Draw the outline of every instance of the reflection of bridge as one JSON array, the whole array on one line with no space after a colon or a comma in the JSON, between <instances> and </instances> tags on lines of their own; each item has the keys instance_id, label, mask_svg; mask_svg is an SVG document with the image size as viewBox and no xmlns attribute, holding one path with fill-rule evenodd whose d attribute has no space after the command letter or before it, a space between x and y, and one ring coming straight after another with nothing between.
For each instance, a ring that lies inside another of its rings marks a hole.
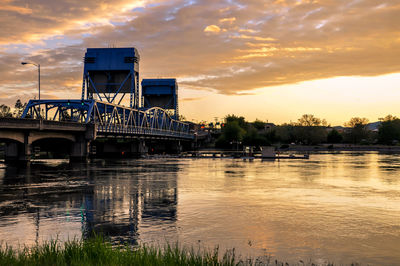
<instances>
[{"instance_id":1,"label":"reflection of bridge","mask_svg":"<svg viewBox=\"0 0 400 266\"><path fill-rule=\"evenodd\" d=\"M146 153L148 149L162 151L180 151L181 141L189 142L194 139L194 135L190 134L189 125L178 120L177 91L177 84L175 79L160 80L152 80L151 85L146 87L146 92L143 96L141 108L139 104L139 54L135 48L111 48L107 49L88 49L85 58L84 75L81 99L67 100L30 100L22 115L22 119L16 120L0 120L0 137L6 144L5 152L6 160L29 160L34 148L64 148L65 152L69 154L71 159L85 159L92 150L97 153L132 154L139 154ZM126 93L130 93L130 108L120 105ZM154 104L145 106L144 102ZM49 138L53 145L49 145Z\"/></svg>"},{"instance_id":2,"label":"reflection of bridge","mask_svg":"<svg viewBox=\"0 0 400 266\"><path fill-rule=\"evenodd\" d=\"M82 237L86 237L95 232L110 237L112 241L121 241L134 244L140 237L145 240L151 240L154 232L159 236L168 234L176 235L176 229L178 197L177 179L180 166L174 163L161 164L164 175L160 175L160 165L158 161L152 160L141 162L133 160L125 161L108 160L100 164L86 164L78 163L54 165L37 163L27 167L16 167L9 164L0 174L0 204L0 215L3 226L0 230L0 235L6 234L11 225L16 228L26 227L23 235L16 233L9 237L11 244L23 242L29 246L36 237L36 242L47 240L51 237L57 237L61 241L65 241L75 235L79 238L82 232ZM62 220L63 228L59 227Z\"/></svg>"}]
</instances>

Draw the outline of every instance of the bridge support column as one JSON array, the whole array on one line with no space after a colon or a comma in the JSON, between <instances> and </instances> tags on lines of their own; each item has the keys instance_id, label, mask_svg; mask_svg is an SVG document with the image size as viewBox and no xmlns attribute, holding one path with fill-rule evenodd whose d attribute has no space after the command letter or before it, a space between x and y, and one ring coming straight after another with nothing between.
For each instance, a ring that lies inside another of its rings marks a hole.
<instances>
[{"instance_id":1,"label":"bridge support column","mask_svg":"<svg viewBox=\"0 0 400 266\"><path fill-rule=\"evenodd\" d=\"M30 161L31 157L31 145L29 142L29 134L25 134L24 137L24 143L14 142L10 142L6 143L5 148L5 161L7 162L11 162L26 163Z\"/></svg>"},{"instance_id":2,"label":"bridge support column","mask_svg":"<svg viewBox=\"0 0 400 266\"><path fill-rule=\"evenodd\" d=\"M145 140L143 140L139 139L139 140L132 143L131 150L134 156L139 157L148 154L148 147L146 145Z\"/></svg>"},{"instance_id":3,"label":"bridge support column","mask_svg":"<svg viewBox=\"0 0 400 266\"><path fill-rule=\"evenodd\" d=\"M170 141L166 143L167 148L167 152L169 153L176 154L180 154L182 151L182 146L180 142L181 141Z\"/></svg>"},{"instance_id":4,"label":"bridge support column","mask_svg":"<svg viewBox=\"0 0 400 266\"><path fill-rule=\"evenodd\" d=\"M77 138L77 141L72 144L70 156L70 161L73 162L85 162L88 160L89 150L89 146L90 142L83 137L85 136L79 136L81 137Z\"/></svg>"},{"instance_id":5,"label":"bridge support column","mask_svg":"<svg viewBox=\"0 0 400 266\"><path fill-rule=\"evenodd\" d=\"M6 143L5 146L5 161L8 162L13 161L17 161L19 156L19 147L17 146L21 145L21 144L14 142L10 143Z\"/></svg>"},{"instance_id":6,"label":"bridge support column","mask_svg":"<svg viewBox=\"0 0 400 266\"><path fill-rule=\"evenodd\" d=\"M148 147L147 149L146 144L144 140L139 140L138 153L139 151L140 155L143 155L148 153Z\"/></svg>"},{"instance_id":7,"label":"bridge support column","mask_svg":"<svg viewBox=\"0 0 400 266\"><path fill-rule=\"evenodd\" d=\"M179 154L182 152L182 146L180 141L176 141L173 146L174 146L173 148L173 152Z\"/></svg>"}]
</instances>

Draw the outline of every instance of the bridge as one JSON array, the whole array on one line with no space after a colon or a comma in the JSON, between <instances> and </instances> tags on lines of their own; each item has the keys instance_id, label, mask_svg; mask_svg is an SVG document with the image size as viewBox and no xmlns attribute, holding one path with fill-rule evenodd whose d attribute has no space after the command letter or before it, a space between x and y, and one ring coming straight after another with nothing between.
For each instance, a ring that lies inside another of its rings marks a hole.
<instances>
[{"instance_id":1,"label":"bridge","mask_svg":"<svg viewBox=\"0 0 400 266\"><path fill-rule=\"evenodd\" d=\"M33 155L43 148L68 155L71 160L86 160L90 154L139 155L151 152L178 152L182 147L182 143L190 144L194 139L194 134L190 132L189 124L179 121L177 101L177 84L175 79L153 79L143 95L142 105L140 105L139 70L139 54L135 48L90 48L86 51L81 99L30 100L25 109L20 119L0 119L0 141L5 143L5 159L9 161L29 161ZM121 104L126 94L130 94L130 107Z\"/></svg>"}]
</instances>

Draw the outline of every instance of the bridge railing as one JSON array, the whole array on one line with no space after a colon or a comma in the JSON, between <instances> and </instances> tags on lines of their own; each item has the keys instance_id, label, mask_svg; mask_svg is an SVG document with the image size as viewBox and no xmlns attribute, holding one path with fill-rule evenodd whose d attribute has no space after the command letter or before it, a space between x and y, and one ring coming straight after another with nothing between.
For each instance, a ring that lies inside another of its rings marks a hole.
<instances>
[{"instance_id":1,"label":"bridge railing","mask_svg":"<svg viewBox=\"0 0 400 266\"><path fill-rule=\"evenodd\" d=\"M91 123L95 124L98 133L135 135L173 137L189 139L194 139L193 134L190 134L189 125L185 123L171 118L167 112L163 109L156 107L145 110L139 110L110 103L93 100L30 100L21 117L26 118L39 119L51 121L69 121L86 124Z\"/></svg>"}]
</instances>

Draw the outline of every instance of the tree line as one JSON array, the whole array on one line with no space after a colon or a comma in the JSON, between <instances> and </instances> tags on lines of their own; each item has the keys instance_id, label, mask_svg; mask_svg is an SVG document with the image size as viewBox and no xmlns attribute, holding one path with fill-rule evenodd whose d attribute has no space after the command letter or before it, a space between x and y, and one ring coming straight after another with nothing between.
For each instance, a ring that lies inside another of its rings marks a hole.
<instances>
[{"instance_id":1,"label":"tree line","mask_svg":"<svg viewBox=\"0 0 400 266\"><path fill-rule=\"evenodd\" d=\"M27 103L22 104L21 100L19 99L18 99L15 104L13 109L12 109L8 106L4 104L1 104L0 107L0 118L10 118L14 117L15 118L19 118L21 117L24 110L27 105Z\"/></svg>"},{"instance_id":2,"label":"tree line","mask_svg":"<svg viewBox=\"0 0 400 266\"><path fill-rule=\"evenodd\" d=\"M337 143L360 144L384 144L391 145L398 144L400 140L400 119L391 115L379 119L380 123L377 131L369 130L367 126L369 121L365 118L355 117L350 119L345 125L347 127L337 129L330 126L325 119L321 119L309 114L305 114L297 120L297 122L286 123L276 126L272 126L259 120L252 122L247 122L242 116L229 115L225 117L224 125L221 129L221 134L216 140L216 147L221 148L231 148L239 144L249 146L266 146L274 144L283 144L316 145L324 143L336 144Z\"/></svg>"}]
</instances>

